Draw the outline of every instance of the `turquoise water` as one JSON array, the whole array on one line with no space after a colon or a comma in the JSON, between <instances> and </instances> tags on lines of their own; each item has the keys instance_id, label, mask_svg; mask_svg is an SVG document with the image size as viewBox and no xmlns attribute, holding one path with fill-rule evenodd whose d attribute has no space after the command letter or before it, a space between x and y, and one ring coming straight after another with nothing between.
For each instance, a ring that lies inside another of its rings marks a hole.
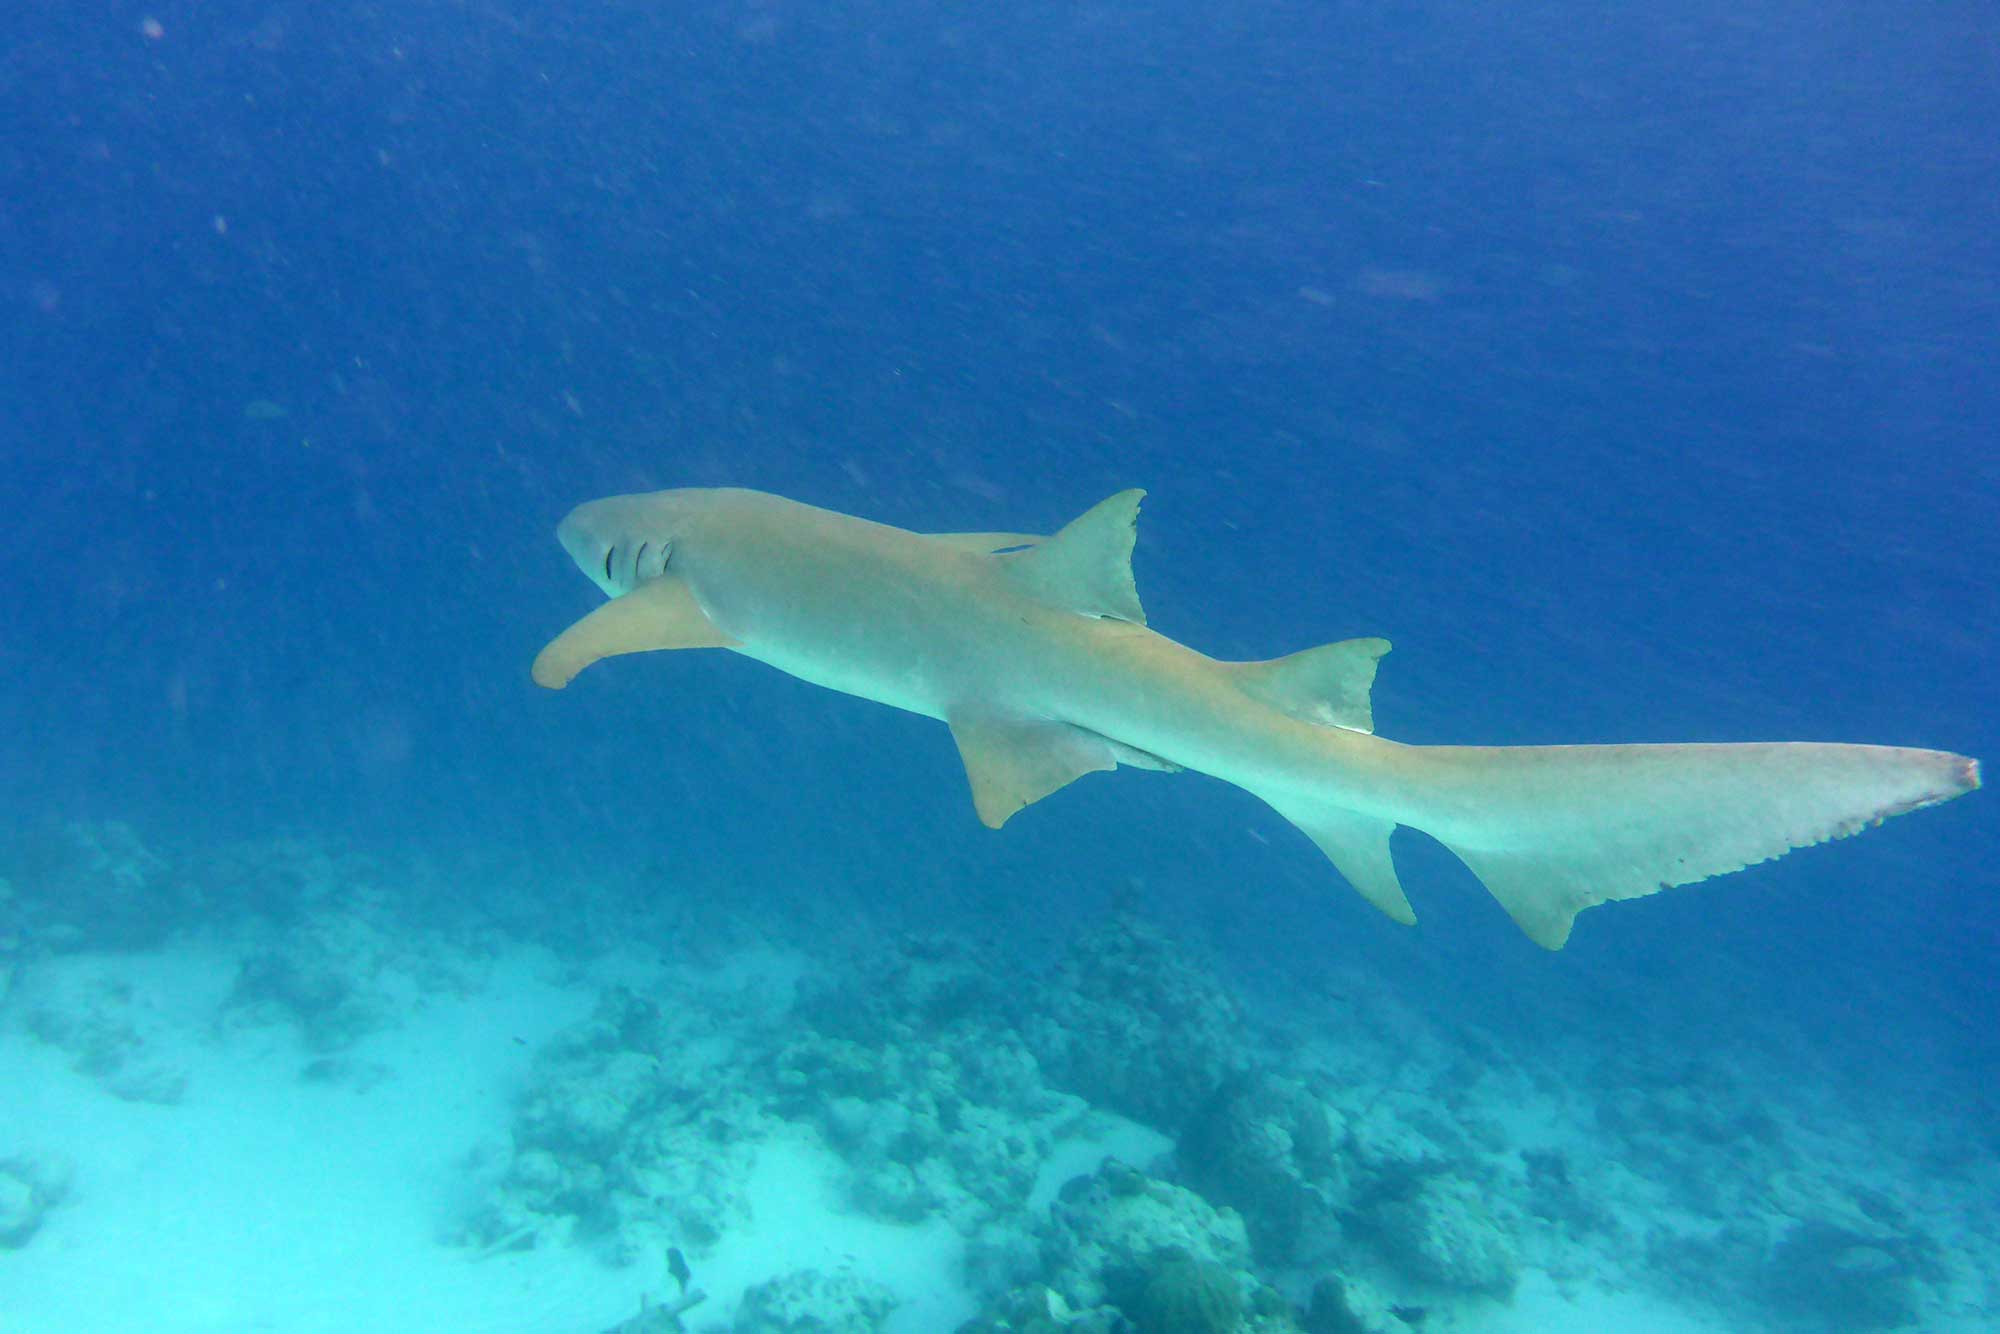
<instances>
[{"instance_id":1,"label":"turquoise water","mask_svg":"<svg viewBox=\"0 0 2000 1334\"><path fill-rule=\"evenodd\" d=\"M1153 627L1221 659L1261 658L1352 635L1393 639L1374 691L1377 728L1409 743L1843 739L1993 755L2000 194L1991 22L1968 6L1899 15L1805 5L1607 13L1570 4L1013 7L380 3L328 9L226 3L32 17L0 56L0 673L0 1235L0 1327L123 1329L138 1309L176 1328L602 1328L680 1287L662 1267L671 1244L710 1293L686 1329L775 1329L780 1297L831 1327L945 1331L1047 1284L1079 1315L1164 1329L1175 1283L1229 1285L1239 1327L1277 1329L1325 1283L1345 1284L1361 1328L1985 1329L1994 1310L1995 838L1983 795L1739 875L1586 914L1560 955L1530 946L1443 847L1406 831L1395 846L1420 927L1387 923L1255 798L1194 775L1094 775L991 833L976 820L946 731L715 652L620 660L551 695L527 680L535 651L599 600L552 535L574 503L654 487L748 485L922 531L1049 531L1125 486L1149 489L1134 565ZM314 1144L370 1185L329 1204ZM840 1227L847 1267L810 1239Z\"/></svg>"}]
</instances>

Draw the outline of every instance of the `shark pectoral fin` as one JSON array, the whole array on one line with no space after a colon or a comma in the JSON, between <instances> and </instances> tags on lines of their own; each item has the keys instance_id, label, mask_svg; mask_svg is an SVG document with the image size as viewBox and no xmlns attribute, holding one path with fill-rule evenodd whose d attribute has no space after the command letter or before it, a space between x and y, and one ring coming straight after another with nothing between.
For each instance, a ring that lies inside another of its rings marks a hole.
<instances>
[{"instance_id":1,"label":"shark pectoral fin","mask_svg":"<svg viewBox=\"0 0 2000 1334\"><path fill-rule=\"evenodd\" d=\"M935 533L925 535L933 540L973 554L993 554L1013 549L1035 547L1049 540L1045 535L991 532L969 533Z\"/></svg>"},{"instance_id":2,"label":"shark pectoral fin","mask_svg":"<svg viewBox=\"0 0 2000 1334\"><path fill-rule=\"evenodd\" d=\"M1110 742L1092 732L1060 722L982 715L953 715L948 722L964 763L979 819L990 828L998 829L1014 813L1088 773L1115 769L1119 758Z\"/></svg>"},{"instance_id":3,"label":"shark pectoral fin","mask_svg":"<svg viewBox=\"0 0 2000 1334\"><path fill-rule=\"evenodd\" d=\"M1417 918L1397 878L1389 843L1397 822L1336 807L1291 804L1266 798L1267 802L1303 832L1322 850L1352 887L1387 916L1404 925L1413 925Z\"/></svg>"},{"instance_id":4,"label":"shark pectoral fin","mask_svg":"<svg viewBox=\"0 0 2000 1334\"><path fill-rule=\"evenodd\" d=\"M1379 659L1391 649L1387 639L1360 638L1331 643L1272 660L1229 664L1234 678L1243 692L1293 717L1321 725L1336 726L1364 733L1373 733L1371 693Z\"/></svg>"},{"instance_id":5,"label":"shark pectoral fin","mask_svg":"<svg viewBox=\"0 0 2000 1334\"><path fill-rule=\"evenodd\" d=\"M562 689L582 670L602 658L638 652L671 649L733 647L736 643L711 624L683 579L662 576L604 604L576 622L539 652L531 669L535 683L551 689Z\"/></svg>"},{"instance_id":6,"label":"shark pectoral fin","mask_svg":"<svg viewBox=\"0 0 2000 1334\"><path fill-rule=\"evenodd\" d=\"M1047 604L1091 616L1112 618L1143 625L1145 621L1131 570L1131 559L1136 539L1136 518L1144 490L1130 489L1104 500L1033 549L1005 556L1007 575L1023 593Z\"/></svg>"}]
</instances>

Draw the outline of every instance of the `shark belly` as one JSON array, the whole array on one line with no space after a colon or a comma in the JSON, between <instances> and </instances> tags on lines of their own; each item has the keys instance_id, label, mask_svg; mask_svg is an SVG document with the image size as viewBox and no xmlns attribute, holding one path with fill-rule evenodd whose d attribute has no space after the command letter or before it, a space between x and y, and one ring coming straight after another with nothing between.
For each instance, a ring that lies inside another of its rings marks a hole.
<instances>
[{"instance_id":1,"label":"shark belly","mask_svg":"<svg viewBox=\"0 0 2000 1334\"><path fill-rule=\"evenodd\" d=\"M918 663L886 663L859 656L845 656L827 652L825 648L796 644L768 638L743 644L736 651L804 682L934 719L944 720L948 717L939 692Z\"/></svg>"},{"instance_id":2,"label":"shark belly","mask_svg":"<svg viewBox=\"0 0 2000 1334\"><path fill-rule=\"evenodd\" d=\"M709 616L737 641L736 651L811 684L935 719L946 720L953 701L964 696L964 679L977 663L958 607L963 598L946 574L912 568L904 562L823 544L790 560L716 572L696 571L691 579Z\"/></svg>"}]
</instances>

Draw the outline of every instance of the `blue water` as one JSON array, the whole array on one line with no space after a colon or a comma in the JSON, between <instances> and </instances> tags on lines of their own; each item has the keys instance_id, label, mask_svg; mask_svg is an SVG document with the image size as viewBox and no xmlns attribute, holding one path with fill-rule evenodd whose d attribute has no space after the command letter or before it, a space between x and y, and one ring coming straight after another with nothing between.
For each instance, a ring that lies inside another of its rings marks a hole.
<instances>
[{"instance_id":1,"label":"blue water","mask_svg":"<svg viewBox=\"0 0 2000 1334\"><path fill-rule=\"evenodd\" d=\"M1406 742L1851 739L2000 755L1999 525L2000 31L1986 5L1341 3L952 5L384 0L345 6L213 1L17 13L0 60L0 805L14 834L51 820L122 820L179 849L291 827L379 850L521 868L668 866L752 907L801 883L852 922L1007 936L1035 954L1130 900L1270 995L1357 962L1412 1003L1527 1045L1562 1029L1613 1049L1634 1031L1693 1050L1745 1012L1788 1024L1853 1089L1919 1089L1943 1117L1990 1117L2000 1063L1995 823L1989 793L1730 879L1588 914L1560 956L1530 947L1447 853L1412 834L1398 848L1421 928L1385 923L1254 799L1206 780L1127 773L1080 782L995 836L976 824L943 729L713 654L617 662L553 696L527 680L533 652L597 599L552 539L555 520L582 499L661 486L745 484L921 530L1050 529L1121 487L1148 487L1136 572L1154 627L1220 658L1261 657L1355 634L1395 640L1375 691L1379 730Z\"/></svg>"}]
</instances>

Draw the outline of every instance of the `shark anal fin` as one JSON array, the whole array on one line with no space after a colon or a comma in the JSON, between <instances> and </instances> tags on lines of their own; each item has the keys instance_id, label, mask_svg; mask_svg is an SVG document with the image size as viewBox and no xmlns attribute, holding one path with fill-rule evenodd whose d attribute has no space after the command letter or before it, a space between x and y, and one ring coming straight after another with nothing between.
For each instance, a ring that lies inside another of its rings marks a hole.
<instances>
[{"instance_id":1,"label":"shark anal fin","mask_svg":"<svg viewBox=\"0 0 2000 1334\"><path fill-rule=\"evenodd\" d=\"M601 658L653 650L731 647L736 643L711 623L683 579L660 576L608 602L577 621L544 648L533 662L532 673L535 683L554 690L564 688L578 673Z\"/></svg>"},{"instance_id":2,"label":"shark anal fin","mask_svg":"<svg viewBox=\"0 0 2000 1334\"><path fill-rule=\"evenodd\" d=\"M979 554L993 554L1011 549L1035 547L1049 540L1046 535L994 532L972 532L968 533L938 533L926 534L931 540L943 543L959 550Z\"/></svg>"},{"instance_id":3,"label":"shark anal fin","mask_svg":"<svg viewBox=\"0 0 2000 1334\"><path fill-rule=\"evenodd\" d=\"M1371 693L1379 659L1391 649L1388 641L1378 637L1339 641L1267 661L1230 664L1232 673L1243 692L1289 715L1304 721L1366 733L1373 733Z\"/></svg>"},{"instance_id":4,"label":"shark anal fin","mask_svg":"<svg viewBox=\"0 0 2000 1334\"><path fill-rule=\"evenodd\" d=\"M1054 792L1087 773L1116 769L1120 755L1116 745L1096 733L1061 722L982 715L953 715L949 724L965 767L979 819L990 828L1000 828L1015 812Z\"/></svg>"},{"instance_id":5,"label":"shark anal fin","mask_svg":"<svg viewBox=\"0 0 2000 1334\"><path fill-rule=\"evenodd\" d=\"M1131 570L1131 559L1136 539L1136 518L1144 490L1131 489L1107 498L1033 549L1006 556L1006 572L1019 590L1044 603L1086 615L1117 619L1143 625L1145 621Z\"/></svg>"},{"instance_id":6,"label":"shark anal fin","mask_svg":"<svg viewBox=\"0 0 2000 1334\"><path fill-rule=\"evenodd\" d=\"M1311 839L1355 890L1383 913L1403 925L1413 925L1417 918L1401 886L1392 859L1390 839L1397 822L1336 807L1308 805L1279 801L1270 804Z\"/></svg>"},{"instance_id":7,"label":"shark anal fin","mask_svg":"<svg viewBox=\"0 0 2000 1334\"><path fill-rule=\"evenodd\" d=\"M1545 949L1559 950L1568 942L1576 913L1599 902L1647 894L1671 886L1656 874L1640 881L1636 887L1621 887L1614 876L1596 877L1588 870L1558 856L1540 856L1524 851L1493 851L1453 848L1457 854L1528 938Z\"/></svg>"}]
</instances>

